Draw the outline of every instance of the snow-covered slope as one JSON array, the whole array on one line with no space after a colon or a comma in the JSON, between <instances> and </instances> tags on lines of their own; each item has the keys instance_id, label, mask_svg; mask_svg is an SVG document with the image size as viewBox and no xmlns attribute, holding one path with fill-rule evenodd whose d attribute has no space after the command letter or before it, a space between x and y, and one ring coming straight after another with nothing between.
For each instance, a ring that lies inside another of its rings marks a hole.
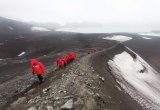
<instances>
[{"instance_id":1,"label":"snow-covered slope","mask_svg":"<svg viewBox=\"0 0 160 110\"><path fill-rule=\"evenodd\" d=\"M112 40L121 41L119 42L123 42L133 39L131 37L120 35L115 35L111 37L104 37L103 39Z\"/></svg>"},{"instance_id":2,"label":"snow-covered slope","mask_svg":"<svg viewBox=\"0 0 160 110\"><path fill-rule=\"evenodd\" d=\"M117 81L126 92L140 104L144 107L148 109L160 110L160 77L156 71L139 56L140 55L134 54L136 55L134 59L130 54L125 51L120 54L114 56L114 58L108 62L109 65L111 69L117 80Z\"/></svg>"},{"instance_id":3,"label":"snow-covered slope","mask_svg":"<svg viewBox=\"0 0 160 110\"><path fill-rule=\"evenodd\" d=\"M49 31L51 30L41 27L32 27L31 30L34 31Z\"/></svg>"}]
</instances>

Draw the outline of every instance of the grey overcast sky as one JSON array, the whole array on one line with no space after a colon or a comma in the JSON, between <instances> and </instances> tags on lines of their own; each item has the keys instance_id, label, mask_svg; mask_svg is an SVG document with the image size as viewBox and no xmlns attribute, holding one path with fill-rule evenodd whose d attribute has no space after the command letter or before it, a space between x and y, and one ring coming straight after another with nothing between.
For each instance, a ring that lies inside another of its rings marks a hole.
<instances>
[{"instance_id":1,"label":"grey overcast sky","mask_svg":"<svg viewBox=\"0 0 160 110\"><path fill-rule=\"evenodd\" d=\"M152 24L159 25L160 23L160 0L0 0L0 16L16 19L24 21L49 22L55 22L63 24L69 22L80 22L84 21L95 22L110 24L124 24L133 25L137 24L148 25Z\"/></svg>"}]
</instances>

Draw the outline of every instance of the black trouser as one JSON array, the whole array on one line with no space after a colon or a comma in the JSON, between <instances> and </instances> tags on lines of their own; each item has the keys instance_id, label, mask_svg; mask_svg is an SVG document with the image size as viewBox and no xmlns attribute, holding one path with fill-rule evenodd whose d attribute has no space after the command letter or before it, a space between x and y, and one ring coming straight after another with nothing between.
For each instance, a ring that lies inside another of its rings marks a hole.
<instances>
[{"instance_id":1,"label":"black trouser","mask_svg":"<svg viewBox=\"0 0 160 110\"><path fill-rule=\"evenodd\" d=\"M74 61L72 60L74 59L70 59L70 62Z\"/></svg>"},{"instance_id":2,"label":"black trouser","mask_svg":"<svg viewBox=\"0 0 160 110\"><path fill-rule=\"evenodd\" d=\"M44 81L43 80L43 78L42 74L39 74L37 75L40 82Z\"/></svg>"},{"instance_id":3,"label":"black trouser","mask_svg":"<svg viewBox=\"0 0 160 110\"><path fill-rule=\"evenodd\" d=\"M59 68L63 68L63 66L61 65L59 65Z\"/></svg>"},{"instance_id":4,"label":"black trouser","mask_svg":"<svg viewBox=\"0 0 160 110\"><path fill-rule=\"evenodd\" d=\"M67 63L65 61L64 66L65 68L67 64Z\"/></svg>"}]
</instances>

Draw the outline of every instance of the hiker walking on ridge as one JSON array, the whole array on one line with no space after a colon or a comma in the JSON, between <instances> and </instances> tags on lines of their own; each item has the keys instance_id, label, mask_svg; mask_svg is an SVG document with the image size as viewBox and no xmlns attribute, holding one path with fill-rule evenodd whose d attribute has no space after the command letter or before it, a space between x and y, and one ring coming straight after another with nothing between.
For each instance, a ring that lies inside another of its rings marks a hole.
<instances>
[{"instance_id":1,"label":"hiker walking on ridge","mask_svg":"<svg viewBox=\"0 0 160 110\"><path fill-rule=\"evenodd\" d=\"M43 64L35 59L31 59L31 67L33 75L36 74L40 82L41 83L42 83L44 78L43 78L42 74L44 73L45 69L45 68L44 64Z\"/></svg>"},{"instance_id":2,"label":"hiker walking on ridge","mask_svg":"<svg viewBox=\"0 0 160 110\"><path fill-rule=\"evenodd\" d=\"M65 55L62 59L63 63L64 63L64 67L68 66L67 65L67 57Z\"/></svg>"},{"instance_id":3,"label":"hiker walking on ridge","mask_svg":"<svg viewBox=\"0 0 160 110\"><path fill-rule=\"evenodd\" d=\"M70 56L70 61L72 61L76 59L76 53L72 52L68 55Z\"/></svg>"},{"instance_id":4,"label":"hiker walking on ridge","mask_svg":"<svg viewBox=\"0 0 160 110\"><path fill-rule=\"evenodd\" d=\"M57 58L56 61L58 67L61 68L64 66L64 62L63 62L62 58Z\"/></svg>"}]
</instances>

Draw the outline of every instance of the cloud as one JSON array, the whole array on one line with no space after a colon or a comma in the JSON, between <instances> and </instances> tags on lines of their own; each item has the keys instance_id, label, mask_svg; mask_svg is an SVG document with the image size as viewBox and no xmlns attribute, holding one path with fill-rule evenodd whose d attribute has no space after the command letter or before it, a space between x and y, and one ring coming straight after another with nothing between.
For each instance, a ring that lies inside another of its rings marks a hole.
<instances>
[{"instance_id":1,"label":"cloud","mask_svg":"<svg viewBox=\"0 0 160 110\"><path fill-rule=\"evenodd\" d=\"M55 22L63 24L69 22L80 22L82 21L97 22L109 24L124 24L135 25L156 24L160 22L160 1L158 0L0 0L0 16L2 16L20 20L25 21L47 22Z\"/></svg>"}]
</instances>

